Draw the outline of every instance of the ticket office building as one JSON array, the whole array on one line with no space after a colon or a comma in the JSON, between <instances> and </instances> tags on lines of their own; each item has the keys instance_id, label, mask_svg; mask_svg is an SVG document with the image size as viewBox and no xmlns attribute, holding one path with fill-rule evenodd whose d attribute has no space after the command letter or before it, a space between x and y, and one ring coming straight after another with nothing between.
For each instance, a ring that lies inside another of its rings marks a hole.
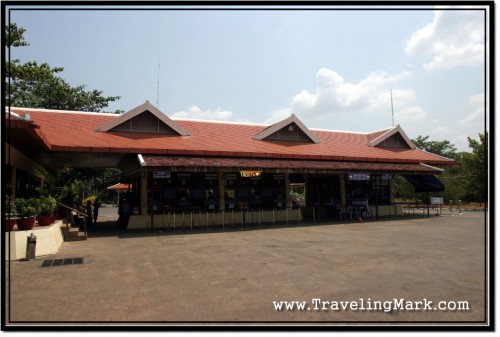
<instances>
[{"instance_id":1,"label":"ticket office building","mask_svg":"<svg viewBox=\"0 0 500 337\"><path fill-rule=\"evenodd\" d=\"M288 212L292 201L290 195L291 185L301 184L305 187L306 203L295 217L320 215L328 200L333 199L344 208L360 200L376 206L380 215L397 213L391 194L393 175L433 177L443 171L441 167L454 164L452 160L417 149L399 125L374 132L360 133L325 130L309 130L295 114L272 125L262 125L183 120L173 120L147 102L121 115L23 108L9 108L8 118L12 118L9 144L44 167L55 170L65 167L117 167L123 171L123 182L131 183L132 187L129 196L134 206L129 227L151 227L153 223L166 223L165 217L178 212L185 214L214 213L259 212L260 221L269 211L275 221L295 215ZM216 223L216 214L211 217Z\"/></svg>"},{"instance_id":2,"label":"ticket office building","mask_svg":"<svg viewBox=\"0 0 500 337\"><path fill-rule=\"evenodd\" d=\"M379 215L397 214L398 210L393 207L393 200L391 194L392 174L357 174L356 180L352 180L352 174L320 174L284 173L268 173L247 170L234 173L209 172L205 173L181 171L168 171L164 168L160 170L142 172L142 179L137 176L133 180L133 191L134 215L161 215L179 213L236 212L257 211L278 214L286 209L292 209L291 185L302 185L306 193L305 203L301 205L300 218L306 216L314 219L333 217L328 211L329 199L344 208L362 201L371 206L376 206ZM296 215L292 218L298 220L300 215ZM248 174L257 175L249 178ZM147 185L142 189L141 184ZM362 175L364 180L358 178Z\"/></svg>"}]
</instances>

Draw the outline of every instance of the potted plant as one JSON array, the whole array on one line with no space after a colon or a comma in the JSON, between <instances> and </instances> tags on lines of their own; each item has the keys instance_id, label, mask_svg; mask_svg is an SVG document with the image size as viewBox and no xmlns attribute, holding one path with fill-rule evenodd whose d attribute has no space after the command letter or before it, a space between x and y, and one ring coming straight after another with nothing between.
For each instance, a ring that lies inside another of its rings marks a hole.
<instances>
[{"instance_id":1,"label":"potted plant","mask_svg":"<svg viewBox=\"0 0 500 337\"><path fill-rule=\"evenodd\" d=\"M6 224L5 229L6 231L10 231L14 230L14 226L16 225L17 219L16 215L14 211L14 203L9 201L8 197L5 200L5 214Z\"/></svg>"},{"instance_id":2,"label":"potted plant","mask_svg":"<svg viewBox=\"0 0 500 337\"><path fill-rule=\"evenodd\" d=\"M22 198L18 198L15 202L15 213L18 215L17 224L19 230L29 230L33 228L35 224L35 216L38 212L38 201L34 198L26 199Z\"/></svg>"},{"instance_id":3,"label":"potted plant","mask_svg":"<svg viewBox=\"0 0 500 337\"><path fill-rule=\"evenodd\" d=\"M64 196L61 190L64 183L64 177L68 170L64 169L57 171L53 173L44 168L40 166L37 170L43 178L43 184L37 189L40 194L41 198L47 197L51 197L55 199L56 203L55 210L49 214L50 210L45 211L46 215L54 215L58 219L64 218L66 214L66 209L58 207L57 203L62 201Z\"/></svg>"},{"instance_id":4,"label":"potted plant","mask_svg":"<svg viewBox=\"0 0 500 337\"><path fill-rule=\"evenodd\" d=\"M56 219L55 213L57 208L57 203L56 199L50 196L42 197L37 198L38 210L38 215L37 220L39 225L44 226L52 224Z\"/></svg>"}]
</instances>

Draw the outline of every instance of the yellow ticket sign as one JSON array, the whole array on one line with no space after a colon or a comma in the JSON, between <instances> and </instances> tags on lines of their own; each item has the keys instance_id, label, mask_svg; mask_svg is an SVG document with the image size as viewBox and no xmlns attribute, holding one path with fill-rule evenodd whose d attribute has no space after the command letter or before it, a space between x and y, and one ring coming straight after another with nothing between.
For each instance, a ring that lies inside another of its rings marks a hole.
<instances>
[{"instance_id":1,"label":"yellow ticket sign","mask_svg":"<svg viewBox=\"0 0 500 337\"><path fill-rule=\"evenodd\" d=\"M262 171L258 171L242 170L240 173L241 177L251 178L254 177L259 177L261 175Z\"/></svg>"}]
</instances>

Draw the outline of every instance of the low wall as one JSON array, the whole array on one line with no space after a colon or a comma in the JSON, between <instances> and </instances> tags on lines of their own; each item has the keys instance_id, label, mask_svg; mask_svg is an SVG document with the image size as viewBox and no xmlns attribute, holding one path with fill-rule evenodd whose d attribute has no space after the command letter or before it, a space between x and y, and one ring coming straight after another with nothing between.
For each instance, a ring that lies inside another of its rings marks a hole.
<instances>
[{"instance_id":1,"label":"low wall","mask_svg":"<svg viewBox=\"0 0 500 337\"><path fill-rule=\"evenodd\" d=\"M39 226L35 227L31 230L5 232L5 260L21 260L26 258L27 244L27 239L32 233L37 237L35 255L36 257L54 254L58 252L64 240L63 235L61 230L62 220L57 220L55 223L49 226Z\"/></svg>"},{"instance_id":2,"label":"low wall","mask_svg":"<svg viewBox=\"0 0 500 337\"><path fill-rule=\"evenodd\" d=\"M398 204L394 204L390 205L381 205L377 206L378 210L378 216L381 217L403 215L403 209L402 205ZM303 208L302 212L305 217L312 218L318 218L323 219L328 218L328 211L326 207L312 207L308 206Z\"/></svg>"},{"instance_id":3,"label":"low wall","mask_svg":"<svg viewBox=\"0 0 500 337\"><path fill-rule=\"evenodd\" d=\"M249 224L298 222L302 221L302 215L300 209L287 210L255 210L220 212L200 212L172 213L153 215L153 220L151 215L131 215L127 229L150 229L153 222L153 228L159 229L164 228L191 227L197 227L218 225L222 226L227 225L236 225Z\"/></svg>"},{"instance_id":4,"label":"low wall","mask_svg":"<svg viewBox=\"0 0 500 337\"><path fill-rule=\"evenodd\" d=\"M383 216L388 216L403 215L403 210L402 205L396 204L392 204L394 205L386 205L378 206L378 216L382 217Z\"/></svg>"}]
</instances>

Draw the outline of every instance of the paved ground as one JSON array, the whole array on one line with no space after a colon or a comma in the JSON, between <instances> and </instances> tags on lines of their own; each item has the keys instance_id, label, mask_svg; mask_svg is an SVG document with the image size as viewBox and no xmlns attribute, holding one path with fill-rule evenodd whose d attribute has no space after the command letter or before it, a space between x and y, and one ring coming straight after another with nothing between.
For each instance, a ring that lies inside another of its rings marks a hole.
<instances>
[{"instance_id":1,"label":"paved ground","mask_svg":"<svg viewBox=\"0 0 500 337\"><path fill-rule=\"evenodd\" d=\"M28 324L36 322L64 323L157 322L166 324L176 322L288 322L410 322L480 322L485 320L485 225L483 212L464 212L463 216L409 219L359 223L351 222L319 225L273 226L257 230L253 229L178 231L174 233L116 232L111 223L102 224L92 231L87 241L64 243L58 254L33 261L20 261L7 264L7 288L10 306L6 309L7 324ZM315 310L314 298L324 301L357 301L359 307L363 298L365 309L370 301L391 301L395 298L411 301L431 300L433 308L440 301L468 301L469 311L398 311L324 310ZM44 259L84 257L84 264L41 268ZM276 311L272 301L306 301L306 310Z\"/></svg>"}]
</instances>

